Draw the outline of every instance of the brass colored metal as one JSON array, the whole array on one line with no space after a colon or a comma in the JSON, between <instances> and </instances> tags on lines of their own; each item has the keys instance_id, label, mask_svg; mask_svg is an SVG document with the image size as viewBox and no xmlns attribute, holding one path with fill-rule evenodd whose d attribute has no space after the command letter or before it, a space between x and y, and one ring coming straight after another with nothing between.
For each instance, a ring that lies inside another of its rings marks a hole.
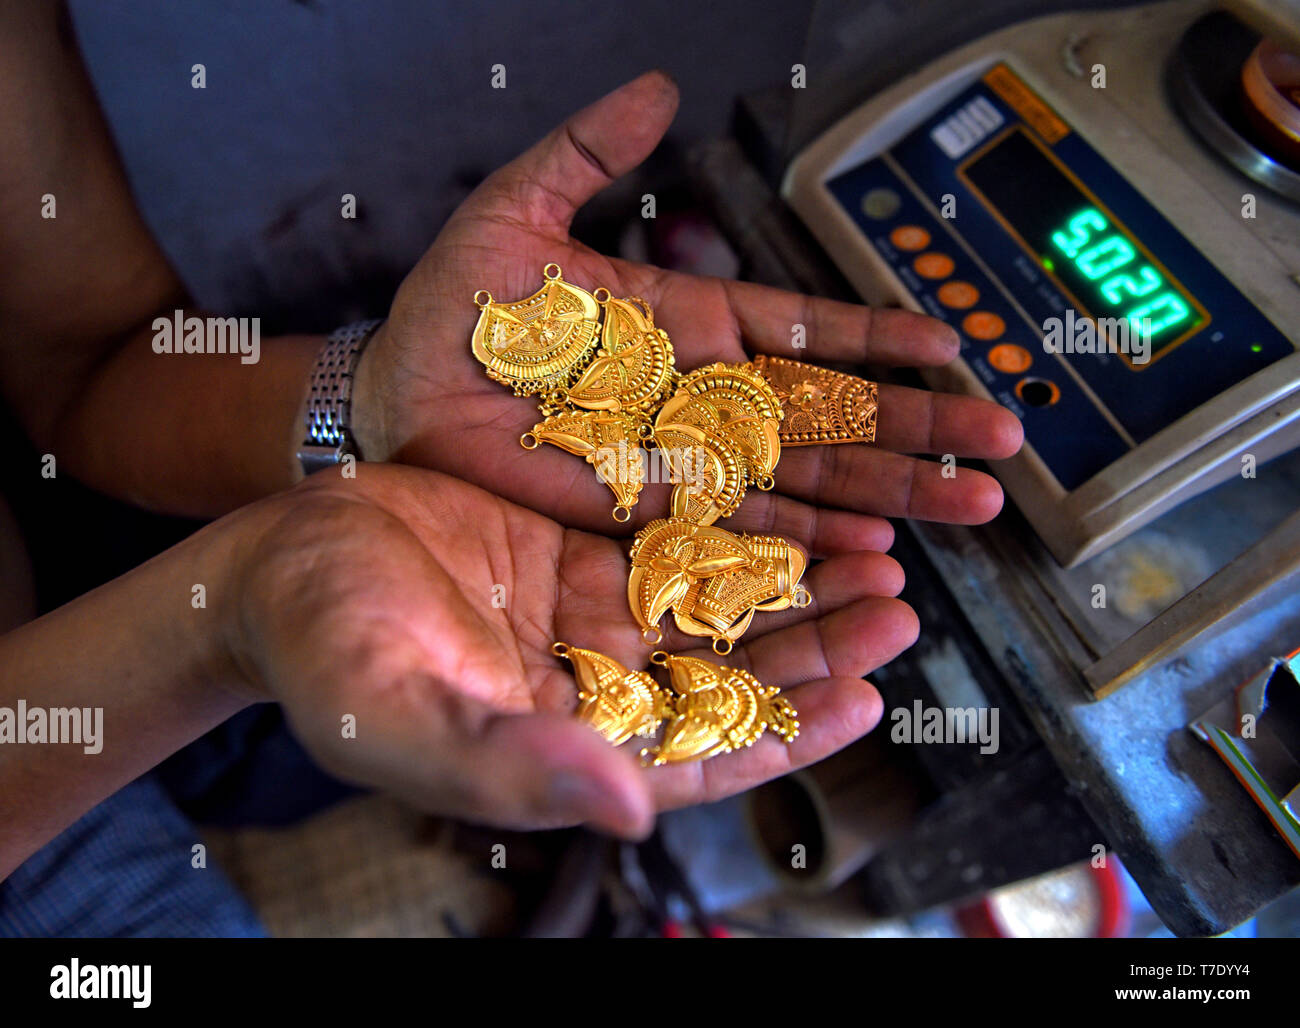
<instances>
[{"instance_id":1,"label":"brass colored metal","mask_svg":"<svg viewBox=\"0 0 1300 1028\"><path fill-rule=\"evenodd\" d=\"M875 440L879 389L875 382L789 359L760 355L754 359L753 365L771 386L779 398L785 417L780 430L780 442L786 446L804 446L828 443L861 442L871 443Z\"/></svg>"},{"instance_id":2,"label":"brass colored metal","mask_svg":"<svg viewBox=\"0 0 1300 1028\"><path fill-rule=\"evenodd\" d=\"M630 608L645 637L655 642L661 617L671 608L677 628L689 635L712 638L715 651L724 655L746 631L756 610L774 611L809 602L808 590L799 583L808 563L804 553L781 537L737 535L715 526L702 526L677 517L651 522L638 533L632 547L628 594Z\"/></svg>"},{"instance_id":3,"label":"brass colored metal","mask_svg":"<svg viewBox=\"0 0 1300 1028\"><path fill-rule=\"evenodd\" d=\"M542 442L549 443L585 459L596 467L598 477L615 494L616 502L613 514L616 521L627 521L644 485L644 470L641 446L641 423L632 415L605 411L568 411L545 418L521 438L521 444L530 449Z\"/></svg>"},{"instance_id":4,"label":"brass colored metal","mask_svg":"<svg viewBox=\"0 0 1300 1028\"><path fill-rule=\"evenodd\" d=\"M648 673L638 670L632 672L613 659L598 652L557 642L552 647L552 652L572 663L578 683L579 705L576 716L589 724L613 744L620 745L636 735L650 737L656 732L663 720L675 714L670 697Z\"/></svg>"},{"instance_id":5,"label":"brass colored metal","mask_svg":"<svg viewBox=\"0 0 1300 1028\"><path fill-rule=\"evenodd\" d=\"M670 458L668 462L674 482L678 483L673 499L673 513L707 525L736 512L750 483L769 490L775 484L772 475L780 455L779 428L782 416L779 400L769 384L751 365L715 363L683 376L674 395L660 409L655 420L655 443L666 454L694 452L704 455L697 479L691 484Z\"/></svg>"},{"instance_id":6,"label":"brass colored metal","mask_svg":"<svg viewBox=\"0 0 1300 1028\"><path fill-rule=\"evenodd\" d=\"M563 281L560 267L549 263L543 271L546 282L540 290L523 300L498 304L485 289L474 295L481 312L472 337L472 350L491 378L511 387L517 395L545 394L567 384L579 367L589 359L599 326L599 306L591 293Z\"/></svg>"},{"instance_id":7,"label":"brass colored metal","mask_svg":"<svg viewBox=\"0 0 1300 1028\"><path fill-rule=\"evenodd\" d=\"M651 305L637 297L624 300L611 297L604 301L604 320L601 346L594 359L567 393L567 400L576 406L594 410L647 411L659 402L669 389L675 374L672 345L666 332L655 327Z\"/></svg>"},{"instance_id":8,"label":"brass colored metal","mask_svg":"<svg viewBox=\"0 0 1300 1028\"><path fill-rule=\"evenodd\" d=\"M676 715L669 720L660 745L641 754L655 765L699 760L751 746L769 729L790 744L798 734L799 726L795 709L777 688L765 686L745 670L723 667L698 658L673 655L660 651L651 656L654 663L667 667L676 697L674 704Z\"/></svg>"}]
</instances>

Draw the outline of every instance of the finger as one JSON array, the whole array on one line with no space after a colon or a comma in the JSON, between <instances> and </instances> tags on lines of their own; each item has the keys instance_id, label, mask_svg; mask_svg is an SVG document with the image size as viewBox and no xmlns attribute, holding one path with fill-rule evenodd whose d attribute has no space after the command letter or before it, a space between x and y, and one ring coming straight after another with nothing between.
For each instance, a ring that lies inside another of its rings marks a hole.
<instances>
[{"instance_id":1,"label":"finger","mask_svg":"<svg viewBox=\"0 0 1300 1028\"><path fill-rule=\"evenodd\" d=\"M755 636L750 636L729 655L728 663L746 668L765 684L785 689L801 683L828 677L861 677L891 660L915 643L919 633L919 620L909 604L894 598L872 596L858 600L815 619Z\"/></svg>"},{"instance_id":2,"label":"finger","mask_svg":"<svg viewBox=\"0 0 1300 1028\"><path fill-rule=\"evenodd\" d=\"M772 632L826 615L869 597L898 597L905 584L905 574L897 561L882 553L865 551L835 556L814 565L803 578L811 598L809 604L803 608L791 607L783 611L757 613L751 629L755 634Z\"/></svg>"},{"instance_id":3,"label":"finger","mask_svg":"<svg viewBox=\"0 0 1300 1028\"><path fill-rule=\"evenodd\" d=\"M799 544L816 560L837 554L868 550L885 552L893 545L894 528L883 518L841 510L821 508L778 494L751 490L734 516L721 524L731 532L783 536Z\"/></svg>"},{"instance_id":4,"label":"finger","mask_svg":"<svg viewBox=\"0 0 1300 1028\"><path fill-rule=\"evenodd\" d=\"M678 104L678 91L672 80L658 69L639 76L570 117L522 155L490 176L481 188L483 202L499 201L515 219L522 214L539 227L567 231L575 212L601 189L639 165L654 149L673 120Z\"/></svg>"},{"instance_id":5,"label":"finger","mask_svg":"<svg viewBox=\"0 0 1300 1028\"><path fill-rule=\"evenodd\" d=\"M866 446L819 446L784 450L777 476L783 492L820 506L838 507L885 517L902 517L956 524L981 524L993 519L1002 508L1003 490L993 477L977 470L921 460Z\"/></svg>"},{"instance_id":6,"label":"finger","mask_svg":"<svg viewBox=\"0 0 1300 1028\"><path fill-rule=\"evenodd\" d=\"M895 366L936 366L948 363L958 355L960 343L956 332L945 323L918 313L896 308L876 308L799 294L757 284L728 280L725 284L728 301L740 330L752 349L798 360L864 362ZM795 324L804 326L804 348L794 348Z\"/></svg>"},{"instance_id":7,"label":"finger","mask_svg":"<svg viewBox=\"0 0 1300 1028\"><path fill-rule=\"evenodd\" d=\"M316 751L322 765L342 778L394 792L419 808L510 828L547 828L586 823L627 838L644 838L653 825L653 802L638 765L630 755L614 749L587 726L565 713L505 712L450 689L426 674L411 674L384 691L385 703L372 705L362 714L356 740L331 741Z\"/></svg>"},{"instance_id":8,"label":"finger","mask_svg":"<svg viewBox=\"0 0 1300 1028\"><path fill-rule=\"evenodd\" d=\"M459 747L458 766L472 769L480 792L474 799L475 808L497 812L503 824L525 827L559 827L585 823L625 838L644 838L653 827L654 807L646 781L631 754L617 750L585 724L566 714L494 714L480 731Z\"/></svg>"},{"instance_id":9,"label":"finger","mask_svg":"<svg viewBox=\"0 0 1300 1028\"><path fill-rule=\"evenodd\" d=\"M1014 414L997 404L984 399L891 385L879 386L876 445L896 452L943 454L984 459L1003 459L1016 454L1023 442L1023 425Z\"/></svg>"},{"instance_id":10,"label":"finger","mask_svg":"<svg viewBox=\"0 0 1300 1028\"><path fill-rule=\"evenodd\" d=\"M883 714L883 701L878 691L869 683L859 678L831 677L800 685L786 694L796 709L800 726L798 735L790 744L769 732L752 747L701 763L701 793L693 802L717 800L823 759L875 729ZM658 783L653 783L656 802L662 802Z\"/></svg>"}]
</instances>

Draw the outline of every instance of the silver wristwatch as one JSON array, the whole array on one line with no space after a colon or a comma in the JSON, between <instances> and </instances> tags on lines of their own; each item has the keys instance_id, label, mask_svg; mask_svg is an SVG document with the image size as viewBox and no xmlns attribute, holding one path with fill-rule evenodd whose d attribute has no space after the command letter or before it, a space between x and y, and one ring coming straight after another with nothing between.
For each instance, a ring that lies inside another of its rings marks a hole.
<instances>
[{"instance_id":1,"label":"silver wristwatch","mask_svg":"<svg viewBox=\"0 0 1300 1028\"><path fill-rule=\"evenodd\" d=\"M359 322L338 329L329 336L318 357L313 370L306 410L306 436L297 453L305 475L339 464L347 454L363 460L351 432L351 403L353 376L362 351L383 320L378 319Z\"/></svg>"}]
</instances>

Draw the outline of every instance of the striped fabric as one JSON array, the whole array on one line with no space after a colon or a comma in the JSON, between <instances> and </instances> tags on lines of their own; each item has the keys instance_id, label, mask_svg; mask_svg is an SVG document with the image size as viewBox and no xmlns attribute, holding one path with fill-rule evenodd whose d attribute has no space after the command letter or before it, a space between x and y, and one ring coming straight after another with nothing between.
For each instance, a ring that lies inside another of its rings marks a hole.
<instances>
[{"instance_id":1,"label":"striped fabric","mask_svg":"<svg viewBox=\"0 0 1300 1028\"><path fill-rule=\"evenodd\" d=\"M192 847L201 841L196 830L152 776L146 776L130 784L85 815L0 883L0 937L260 937L266 934L254 912L211 860L203 870L192 867Z\"/></svg>"}]
</instances>

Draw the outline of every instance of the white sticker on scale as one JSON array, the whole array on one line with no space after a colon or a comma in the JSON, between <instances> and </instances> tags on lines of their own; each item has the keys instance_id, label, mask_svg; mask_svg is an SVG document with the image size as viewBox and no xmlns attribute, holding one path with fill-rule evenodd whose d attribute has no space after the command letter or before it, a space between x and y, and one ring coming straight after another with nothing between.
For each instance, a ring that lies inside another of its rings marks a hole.
<instances>
[{"instance_id":1,"label":"white sticker on scale","mask_svg":"<svg viewBox=\"0 0 1300 1028\"><path fill-rule=\"evenodd\" d=\"M930 131L930 139L951 159L956 159L966 153L990 135L1004 123L1004 118L987 98L980 96L966 104Z\"/></svg>"}]
</instances>

